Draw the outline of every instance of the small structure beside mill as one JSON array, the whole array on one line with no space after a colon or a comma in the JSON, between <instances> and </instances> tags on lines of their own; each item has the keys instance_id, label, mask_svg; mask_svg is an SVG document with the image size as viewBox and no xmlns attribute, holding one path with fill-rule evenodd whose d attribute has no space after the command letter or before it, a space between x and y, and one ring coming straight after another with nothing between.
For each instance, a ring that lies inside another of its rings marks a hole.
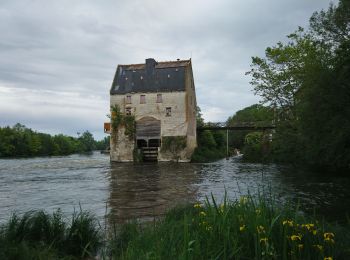
<instances>
[{"instance_id":1,"label":"small structure beside mill","mask_svg":"<svg viewBox=\"0 0 350 260\"><path fill-rule=\"evenodd\" d=\"M111 123L105 123L105 132L111 133L110 150L111 161L123 162L139 160L154 161L189 161L193 152L197 145L196 136L196 97L191 60L183 60L158 62L151 57L143 64L118 65L110 91Z\"/></svg>"}]
</instances>

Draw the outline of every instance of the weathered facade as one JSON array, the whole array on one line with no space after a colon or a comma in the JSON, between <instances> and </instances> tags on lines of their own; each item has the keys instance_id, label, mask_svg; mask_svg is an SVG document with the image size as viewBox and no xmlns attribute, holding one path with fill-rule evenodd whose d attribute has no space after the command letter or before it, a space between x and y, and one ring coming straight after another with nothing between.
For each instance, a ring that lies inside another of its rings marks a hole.
<instances>
[{"instance_id":1,"label":"weathered facade","mask_svg":"<svg viewBox=\"0 0 350 260\"><path fill-rule=\"evenodd\" d=\"M191 60L181 60L166 62L157 62L153 59L146 59L145 64L118 65L110 92L110 104L112 108L118 107L120 113L126 116L131 115L134 119L134 130L131 135L126 135L127 128L122 123L111 129L111 138L110 151L111 161L117 161L121 162L134 160L141 157L145 159L161 161L189 161L194 150L197 145L196 138L196 99ZM113 112L111 118L111 124L113 127Z\"/></svg>"}]
</instances>

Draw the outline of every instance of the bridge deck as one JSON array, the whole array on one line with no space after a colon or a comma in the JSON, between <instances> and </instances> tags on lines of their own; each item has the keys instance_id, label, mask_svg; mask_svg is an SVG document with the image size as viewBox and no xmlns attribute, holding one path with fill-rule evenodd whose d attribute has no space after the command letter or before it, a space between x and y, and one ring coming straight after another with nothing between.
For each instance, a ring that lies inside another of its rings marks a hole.
<instances>
[{"instance_id":1,"label":"bridge deck","mask_svg":"<svg viewBox=\"0 0 350 260\"><path fill-rule=\"evenodd\" d=\"M227 126L229 127L225 126L222 127L218 126L198 127L197 129L198 131L209 130L246 130L261 131L274 129L277 127L272 125L270 126Z\"/></svg>"}]
</instances>

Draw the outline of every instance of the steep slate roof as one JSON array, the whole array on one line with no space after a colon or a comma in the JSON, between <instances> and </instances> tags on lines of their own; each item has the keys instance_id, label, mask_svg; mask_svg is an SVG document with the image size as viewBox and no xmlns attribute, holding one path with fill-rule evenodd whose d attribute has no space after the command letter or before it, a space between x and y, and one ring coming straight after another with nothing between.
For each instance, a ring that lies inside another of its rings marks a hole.
<instances>
[{"instance_id":1,"label":"steep slate roof","mask_svg":"<svg viewBox=\"0 0 350 260\"><path fill-rule=\"evenodd\" d=\"M119 65L118 66L112 85L110 92L111 95L116 94L123 94L135 92L160 92L181 91L185 91L185 79L186 67L191 66L191 60L182 60L161 62L157 62L153 59L147 59L145 64L141 64Z\"/></svg>"}]
</instances>

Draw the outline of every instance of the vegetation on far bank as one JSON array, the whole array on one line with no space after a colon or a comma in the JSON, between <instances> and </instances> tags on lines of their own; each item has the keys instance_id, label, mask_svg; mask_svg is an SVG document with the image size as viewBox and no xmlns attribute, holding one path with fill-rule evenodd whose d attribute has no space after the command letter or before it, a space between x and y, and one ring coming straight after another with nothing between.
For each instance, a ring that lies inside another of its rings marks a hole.
<instances>
[{"instance_id":1,"label":"vegetation on far bank","mask_svg":"<svg viewBox=\"0 0 350 260\"><path fill-rule=\"evenodd\" d=\"M52 136L47 134L34 131L20 124L17 124L12 127L0 127L0 157L19 157L42 156L65 155L76 153L90 152L93 150L102 150L109 147L109 137L99 141L94 140L93 136L88 130L76 137L67 136L62 134Z\"/></svg>"},{"instance_id":2,"label":"vegetation on far bank","mask_svg":"<svg viewBox=\"0 0 350 260\"><path fill-rule=\"evenodd\" d=\"M191 158L191 162L209 162L217 160L226 157L226 140L225 135L223 131L215 131L205 130L203 131L197 131L197 143L198 147L195 150ZM201 127L210 125L210 123L204 123L202 116L201 111L199 107L197 107L197 127Z\"/></svg>"},{"instance_id":3,"label":"vegetation on far bank","mask_svg":"<svg viewBox=\"0 0 350 260\"><path fill-rule=\"evenodd\" d=\"M74 215L72 219L64 219L59 211L50 215L43 212L29 213L19 217L15 215L6 223L1 226L0 233L0 259L84 259L91 258L97 255L102 259L323 259L350 259L350 224L340 226L303 215L298 207L294 208L287 205L282 206L269 197L260 197L242 196L239 200L233 201L224 200L220 205L213 199L204 203L178 207L171 210L164 217L153 222L140 224L136 222L132 222L119 226L111 225L111 230L102 230L95 218L85 212Z\"/></svg>"}]
</instances>

